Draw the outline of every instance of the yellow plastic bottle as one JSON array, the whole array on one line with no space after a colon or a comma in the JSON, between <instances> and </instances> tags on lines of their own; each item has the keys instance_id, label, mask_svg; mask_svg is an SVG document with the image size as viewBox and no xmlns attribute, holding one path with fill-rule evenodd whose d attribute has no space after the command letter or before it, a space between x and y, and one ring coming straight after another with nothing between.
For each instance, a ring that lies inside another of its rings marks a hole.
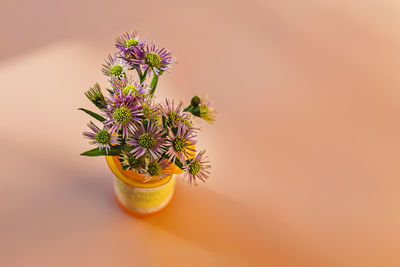
<instances>
[{"instance_id":1,"label":"yellow plastic bottle","mask_svg":"<svg viewBox=\"0 0 400 267\"><path fill-rule=\"evenodd\" d=\"M128 170L123 170L120 162L117 156L106 156L106 160L109 167L115 176L114 181L114 190L116 198L121 207L130 213L136 216L144 216L156 213L165 207L170 201L174 193L176 179L174 175L183 172L175 166L173 174L158 181L154 181L144 182L146 178L145 176Z\"/></svg>"}]
</instances>

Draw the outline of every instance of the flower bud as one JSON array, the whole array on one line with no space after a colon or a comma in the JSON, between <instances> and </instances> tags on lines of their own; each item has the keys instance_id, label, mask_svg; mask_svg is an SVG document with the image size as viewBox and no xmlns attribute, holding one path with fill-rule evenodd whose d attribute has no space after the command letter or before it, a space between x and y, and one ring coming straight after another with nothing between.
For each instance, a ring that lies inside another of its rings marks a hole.
<instances>
[{"instance_id":1,"label":"flower bud","mask_svg":"<svg viewBox=\"0 0 400 267\"><path fill-rule=\"evenodd\" d=\"M196 107L200 104L201 100L198 96L194 96L191 100L191 105L194 107Z\"/></svg>"}]
</instances>

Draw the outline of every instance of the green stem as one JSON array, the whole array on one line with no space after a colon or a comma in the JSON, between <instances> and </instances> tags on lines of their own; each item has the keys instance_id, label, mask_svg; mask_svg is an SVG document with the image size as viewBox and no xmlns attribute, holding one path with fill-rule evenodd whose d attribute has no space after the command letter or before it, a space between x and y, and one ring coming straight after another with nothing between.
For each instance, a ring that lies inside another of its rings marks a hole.
<instances>
[{"instance_id":1,"label":"green stem","mask_svg":"<svg viewBox=\"0 0 400 267\"><path fill-rule=\"evenodd\" d=\"M194 106L190 105L184 109L183 112L188 112L189 110L189 113L192 109L193 107Z\"/></svg>"},{"instance_id":2,"label":"green stem","mask_svg":"<svg viewBox=\"0 0 400 267\"><path fill-rule=\"evenodd\" d=\"M153 71L153 78L150 85L151 89L151 90L149 94L151 95L155 93L153 92L155 92L158 81L159 76Z\"/></svg>"},{"instance_id":3,"label":"green stem","mask_svg":"<svg viewBox=\"0 0 400 267\"><path fill-rule=\"evenodd\" d=\"M184 170L183 165L180 161L181 160L176 159L175 164L177 166L182 170Z\"/></svg>"},{"instance_id":4,"label":"green stem","mask_svg":"<svg viewBox=\"0 0 400 267\"><path fill-rule=\"evenodd\" d=\"M140 67L141 66L135 65L134 66L134 67L136 70L140 79L141 84L144 80L145 79L145 75L143 75L141 70Z\"/></svg>"}]
</instances>

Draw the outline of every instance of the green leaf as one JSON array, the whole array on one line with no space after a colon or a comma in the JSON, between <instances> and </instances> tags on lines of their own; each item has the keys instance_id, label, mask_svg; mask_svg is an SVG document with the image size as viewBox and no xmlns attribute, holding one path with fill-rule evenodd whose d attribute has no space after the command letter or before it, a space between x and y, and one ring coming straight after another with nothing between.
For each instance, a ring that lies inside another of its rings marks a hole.
<instances>
[{"instance_id":1,"label":"green leaf","mask_svg":"<svg viewBox=\"0 0 400 267\"><path fill-rule=\"evenodd\" d=\"M121 151L129 152L133 150L135 148L132 146L128 145L125 145L121 146Z\"/></svg>"},{"instance_id":2,"label":"green leaf","mask_svg":"<svg viewBox=\"0 0 400 267\"><path fill-rule=\"evenodd\" d=\"M162 120L164 128L167 129L168 129L167 120L164 116L162 116Z\"/></svg>"},{"instance_id":3,"label":"green leaf","mask_svg":"<svg viewBox=\"0 0 400 267\"><path fill-rule=\"evenodd\" d=\"M175 165L181 169L182 170L184 170L183 165L180 161L181 160L177 159L175 161Z\"/></svg>"},{"instance_id":4,"label":"green leaf","mask_svg":"<svg viewBox=\"0 0 400 267\"><path fill-rule=\"evenodd\" d=\"M121 147L117 146L113 147L111 147L111 149L107 153L105 149L101 149L95 148L82 153L79 155L86 156L91 156L89 157L98 156L119 156L121 152Z\"/></svg>"},{"instance_id":5,"label":"green leaf","mask_svg":"<svg viewBox=\"0 0 400 267\"><path fill-rule=\"evenodd\" d=\"M78 110L81 110L88 114L94 118L100 121L101 122L105 121L105 118L100 115L96 113L83 108L78 108Z\"/></svg>"},{"instance_id":6,"label":"green leaf","mask_svg":"<svg viewBox=\"0 0 400 267\"><path fill-rule=\"evenodd\" d=\"M176 158L175 163L175 164L171 162L173 164L180 168L182 170L184 170L183 165L178 158ZM168 160L169 162L169 157L164 153L165 154L161 155L161 157Z\"/></svg>"}]
</instances>

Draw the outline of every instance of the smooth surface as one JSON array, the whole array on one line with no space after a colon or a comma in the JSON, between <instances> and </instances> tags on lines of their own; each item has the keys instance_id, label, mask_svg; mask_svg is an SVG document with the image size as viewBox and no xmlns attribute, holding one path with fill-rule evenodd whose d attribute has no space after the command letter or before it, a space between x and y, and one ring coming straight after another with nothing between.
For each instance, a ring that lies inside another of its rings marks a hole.
<instances>
[{"instance_id":1,"label":"smooth surface","mask_svg":"<svg viewBox=\"0 0 400 267\"><path fill-rule=\"evenodd\" d=\"M340 266L400 266L400 76L400 1L269 1L259 0L237 1L109 1L2 1L0 12L0 79L1 85L0 162L0 266ZM176 194L169 206L161 213L144 220L133 218L118 207L112 192L112 175L102 158L82 158L78 154L90 147L81 135L89 118L75 108L91 106L82 93L97 81L105 87L106 80L99 67L113 46L113 38L134 27L148 38L171 48L180 62L162 78L157 93L160 100L167 95L189 101L193 93L208 92L214 96L219 118L213 127L204 123L198 148L206 148L213 162L213 175L208 183L195 188L178 178Z\"/></svg>"}]
</instances>

